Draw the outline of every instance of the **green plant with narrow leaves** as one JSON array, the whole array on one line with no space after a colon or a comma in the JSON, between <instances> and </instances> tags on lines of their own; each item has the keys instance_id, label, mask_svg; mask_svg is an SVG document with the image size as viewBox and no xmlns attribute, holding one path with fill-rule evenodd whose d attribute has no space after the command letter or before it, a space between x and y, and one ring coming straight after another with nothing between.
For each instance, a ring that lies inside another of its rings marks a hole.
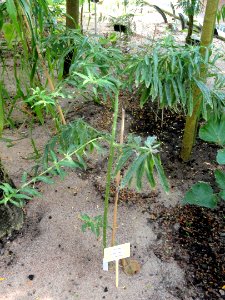
<instances>
[{"instance_id":1,"label":"green plant with narrow leaves","mask_svg":"<svg viewBox=\"0 0 225 300\"><path fill-rule=\"evenodd\" d=\"M93 218L89 216L86 214L82 214L80 217L81 221L83 221L82 227L81 227L83 232L87 231L86 230L86 229L90 229L96 236L98 239L100 235L100 231L103 227L103 220L101 215L93 217Z\"/></svg>"},{"instance_id":2,"label":"green plant with narrow leaves","mask_svg":"<svg viewBox=\"0 0 225 300\"><path fill-rule=\"evenodd\" d=\"M216 207L220 199L225 200L225 172L221 168L225 163L225 113L219 118L212 117L205 125L200 128L199 134L200 138L210 143L214 143L222 147L217 152L216 160L219 165L218 169L214 173L216 183L219 189L219 193L215 193L209 183L203 182L199 182L193 185L190 189L185 195L183 200L183 204L191 204L200 206L210 208L212 209Z\"/></svg>"},{"instance_id":3,"label":"green plant with narrow leaves","mask_svg":"<svg viewBox=\"0 0 225 300\"><path fill-rule=\"evenodd\" d=\"M50 93L45 90L38 87L35 88L37 89L32 89L33 93L30 97L26 98L25 102L32 108L38 119L42 125L44 124L45 116L45 114L50 115L51 115L52 119L56 119L57 121L56 103L55 99L61 98L65 98L64 94L59 91L60 90Z\"/></svg>"},{"instance_id":4,"label":"green plant with narrow leaves","mask_svg":"<svg viewBox=\"0 0 225 300\"><path fill-rule=\"evenodd\" d=\"M5 204L10 203L20 207L24 205L26 200L32 199L33 196L40 195L35 185L39 182L43 182L47 184L53 184L55 176L60 176L63 180L66 174L65 168L78 168L85 169L86 165L83 156L91 152L95 149L98 151L102 149L99 142L104 139L105 135L100 133L81 120L77 120L77 121L69 125L62 129L61 133L51 139L46 145L43 156L39 164L35 168L35 175L30 180L27 172L24 173L22 177L22 185L18 188L14 188L8 184L4 183L0 185L0 188L4 191L3 197L0 201L0 204Z\"/></svg>"},{"instance_id":5,"label":"green plant with narrow leaves","mask_svg":"<svg viewBox=\"0 0 225 300\"><path fill-rule=\"evenodd\" d=\"M13 58L14 77L16 92L11 101L11 95L5 94L3 99L6 104L5 106L9 107L9 115L5 114L5 119L8 121L16 104L18 99L25 99L27 95L30 96L30 87L42 86L42 74L44 61L39 61L42 54L38 54L38 50L47 32L49 34L55 30L54 22L54 18L48 5L48 1L44 0L27 1L27 0L7 0L2 4L0 6L0 32L3 34L4 42L2 49L2 60L3 66L6 64L9 52ZM1 80L4 88L6 90L5 79L8 75L8 67L3 67L2 77ZM4 55L6 51L8 55Z\"/></svg>"},{"instance_id":6,"label":"green plant with narrow leaves","mask_svg":"<svg viewBox=\"0 0 225 300\"><path fill-rule=\"evenodd\" d=\"M19 188L15 188L6 183L1 183L0 188L3 192L3 197L0 201L0 205L9 203L21 207L24 205L26 200L30 200L35 196L39 196L40 194L37 189L37 183L42 182L48 184L53 184L55 176L59 176L64 179L66 172L66 168L77 168L86 169L87 165L85 161L84 157L88 155L95 150L102 152L101 142L108 142L110 146L109 164L107 177L109 186L113 176L112 170L112 166L114 159L114 154L118 154L118 162L116 165L116 171L124 167L125 163L129 165L128 169L125 173L122 183L121 188L131 183L132 178L136 178L136 186L139 190L142 186L141 181L145 173L151 187L155 187L154 170L156 171L165 190L168 191L168 185L161 163L159 155L159 145L155 138L148 138L143 145L140 138L131 137L128 141L128 143L123 145L117 144L110 134L102 134L82 120L78 120L73 123L66 126L62 129L61 133L52 138L46 146L41 163L35 168L36 175L29 179L26 171L22 177L22 183ZM107 218L103 220L103 230L108 227ZM104 247L106 247L106 236L103 235L104 241ZM108 197L106 201L105 208L107 208ZM109 210L106 209L106 217ZM130 159L134 156L133 160ZM95 233L97 232L95 228Z\"/></svg>"},{"instance_id":7,"label":"green plant with narrow leaves","mask_svg":"<svg viewBox=\"0 0 225 300\"><path fill-rule=\"evenodd\" d=\"M224 92L221 88L219 91L220 82L224 82L224 75L214 66L220 55L210 56L210 49L206 49L205 57L201 53L201 47L187 47L178 45L170 35L164 40L157 42L154 46L149 49L145 49L143 52L133 56L130 60L125 72L128 77L128 82L131 90L133 87L134 83L140 94L140 105L142 106L148 101L156 102L159 108L169 108L180 111L182 110L185 114L191 115L193 111L193 100L194 86L197 85L203 98L201 113L205 119L207 119L208 111L213 110L217 104L220 105L222 100L224 104ZM209 87L205 82L201 80L201 65L208 69L207 77L213 79L213 87Z\"/></svg>"}]
</instances>

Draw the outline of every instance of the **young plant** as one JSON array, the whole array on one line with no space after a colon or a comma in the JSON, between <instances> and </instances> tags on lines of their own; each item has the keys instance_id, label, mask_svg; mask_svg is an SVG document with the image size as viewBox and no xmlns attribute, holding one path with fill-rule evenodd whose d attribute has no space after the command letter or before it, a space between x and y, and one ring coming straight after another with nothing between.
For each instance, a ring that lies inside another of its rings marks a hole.
<instances>
[{"instance_id":1,"label":"young plant","mask_svg":"<svg viewBox=\"0 0 225 300\"><path fill-rule=\"evenodd\" d=\"M133 161L124 176L121 182L121 188L123 188L131 183L133 177L136 177L136 185L137 189L141 189L143 176L146 175L149 183L152 188L156 187L153 173L155 167L161 183L166 191L168 191L169 187L161 165L159 154L159 145L157 142L155 137L148 137L144 144L143 143L141 138L132 136L128 139L128 143L121 145L115 143L119 102L119 90L122 84L112 76L100 77L97 73L93 73L93 69L89 69L88 76L78 73L73 73L79 76L83 81L82 86L88 90L93 90L94 94L96 93L98 87L107 92L110 96L114 93L114 101L112 101L112 105L114 113L113 116L113 121L111 135L109 143L109 155L106 179L106 185L104 206L103 225L103 247L106 248L107 244L108 213L110 191L110 187L113 176L112 170L113 168L116 147L120 149L119 159L116 166L116 170L114 176L120 171L132 157Z\"/></svg>"},{"instance_id":2,"label":"young plant","mask_svg":"<svg viewBox=\"0 0 225 300\"><path fill-rule=\"evenodd\" d=\"M90 229L96 236L98 239L100 235L100 230L102 229L103 225L103 220L101 215L97 216L96 216L92 218L86 214L82 214L80 217L80 219L84 222L82 226L82 231L84 232L87 230L85 229Z\"/></svg>"}]
</instances>

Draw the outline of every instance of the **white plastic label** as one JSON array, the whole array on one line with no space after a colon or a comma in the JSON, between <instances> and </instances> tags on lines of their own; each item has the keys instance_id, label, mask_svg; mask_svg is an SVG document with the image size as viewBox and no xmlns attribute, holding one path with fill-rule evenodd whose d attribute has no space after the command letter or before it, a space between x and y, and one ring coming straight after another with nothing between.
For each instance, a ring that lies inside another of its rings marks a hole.
<instances>
[{"instance_id":1,"label":"white plastic label","mask_svg":"<svg viewBox=\"0 0 225 300\"><path fill-rule=\"evenodd\" d=\"M103 269L104 271L108 271L108 262L103 259Z\"/></svg>"},{"instance_id":2,"label":"white plastic label","mask_svg":"<svg viewBox=\"0 0 225 300\"><path fill-rule=\"evenodd\" d=\"M113 261L117 261L123 258L131 257L130 256L130 243L126 243L117 246L106 248L104 250L104 261L108 262Z\"/></svg>"}]
</instances>

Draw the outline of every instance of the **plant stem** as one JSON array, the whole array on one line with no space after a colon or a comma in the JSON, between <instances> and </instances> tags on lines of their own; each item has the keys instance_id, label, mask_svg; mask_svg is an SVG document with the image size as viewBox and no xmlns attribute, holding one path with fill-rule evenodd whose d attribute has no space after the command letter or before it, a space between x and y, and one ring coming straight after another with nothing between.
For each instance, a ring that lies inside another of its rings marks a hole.
<instances>
[{"instance_id":1,"label":"plant stem","mask_svg":"<svg viewBox=\"0 0 225 300\"><path fill-rule=\"evenodd\" d=\"M120 170L116 175L116 179L115 177L116 183L116 191L114 205L113 225L112 231L112 235L111 246L114 246L115 244L115 239L117 227L117 213L118 209L119 191L119 186L121 178L120 174ZM124 131L125 115L125 111L122 107L122 113L121 126L120 141L120 145L124 144L123 143L124 135Z\"/></svg>"},{"instance_id":2,"label":"plant stem","mask_svg":"<svg viewBox=\"0 0 225 300\"><path fill-rule=\"evenodd\" d=\"M115 96L114 109L114 113L112 130L110 143L109 156L107 173L106 182L105 198L104 203L104 207L103 226L103 248L106 248L107 242L107 235L108 217L108 207L109 203L110 187L112 174L112 168L114 155L114 151L115 147L114 143L116 135L116 131L118 115L118 106L119 98L118 91Z\"/></svg>"}]
</instances>

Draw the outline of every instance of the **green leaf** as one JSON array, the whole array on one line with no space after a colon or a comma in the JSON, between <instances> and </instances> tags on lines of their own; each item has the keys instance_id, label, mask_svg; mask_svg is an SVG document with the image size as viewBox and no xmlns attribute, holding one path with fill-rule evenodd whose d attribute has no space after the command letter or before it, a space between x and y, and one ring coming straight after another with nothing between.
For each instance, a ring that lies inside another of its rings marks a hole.
<instances>
[{"instance_id":1,"label":"green leaf","mask_svg":"<svg viewBox=\"0 0 225 300\"><path fill-rule=\"evenodd\" d=\"M82 232L85 232L88 226L85 222L83 225L82 223L81 229L82 227Z\"/></svg>"},{"instance_id":2,"label":"green leaf","mask_svg":"<svg viewBox=\"0 0 225 300\"><path fill-rule=\"evenodd\" d=\"M224 200L225 200L225 190L222 190L219 194L220 197Z\"/></svg>"},{"instance_id":3,"label":"green leaf","mask_svg":"<svg viewBox=\"0 0 225 300\"><path fill-rule=\"evenodd\" d=\"M220 170L216 170L214 174L216 179L216 181L218 185L220 188L220 189L225 190L225 172L224 172Z\"/></svg>"},{"instance_id":4,"label":"green leaf","mask_svg":"<svg viewBox=\"0 0 225 300\"><path fill-rule=\"evenodd\" d=\"M225 149L220 149L222 150L218 150L216 159L218 163L222 165L225 164Z\"/></svg>"},{"instance_id":5,"label":"green leaf","mask_svg":"<svg viewBox=\"0 0 225 300\"><path fill-rule=\"evenodd\" d=\"M123 188L128 184L130 183L133 176L137 174L138 169L144 160L146 159L147 155L147 154L142 155L140 154L134 161L129 168L121 182L121 188Z\"/></svg>"},{"instance_id":6,"label":"green leaf","mask_svg":"<svg viewBox=\"0 0 225 300\"><path fill-rule=\"evenodd\" d=\"M223 117L221 117L221 119L212 118L208 120L207 124L201 127L199 133L199 137L205 141L210 142L212 142L222 146L225 145L225 116Z\"/></svg>"},{"instance_id":7,"label":"green leaf","mask_svg":"<svg viewBox=\"0 0 225 300\"><path fill-rule=\"evenodd\" d=\"M4 36L10 50L12 47L12 43L16 36L15 34L15 30L14 26L10 23L4 23L2 29L2 30L4 34Z\"/></svg>"},{"instance_id":8,"label":"green leaf","mask_svg":"<svg viewBox=\"0 0 225 300\"><path fill-rule=\"evenodd\" d=\"M165 84L165 91L167 102L167 103L170 107L172 104L171 90L171 86L167 81Z\"/></svg>"},{"instance_id":9,"label":"green leaf","mask_svg":"<svg viewBox=\"0 0 225 300\"><path fill-rule=\"evenodd\" d=\"M28 187L25 187L21 189L21 192L26 193L32 196L40 196L40 191L39 193L36 189Z\"/></svg>"},{"instance_id":10,"label":"green leaf","mask_svg":"<svg viewBox=\"0 0 225 300\"><path fill-rule=\"evenodd\" d=\"M120 158L116 166L116 168L114 172L114 176L118 175L117 174L122 168L131 156L133 155L134 151L131 149L124 149Z\"/></svg>"},{"instance_id":11,"label":"green leaf","mask_svg":"<svg viewBox=\"0 0 225 300\"><path fill-rule=\"evenodd\" d=\"M218 199L216 195L213 193L213 189L212 188L208 183L203 182L199 182L195 184L191 187L191 188L185 195L183 200L182 201L183 204L191 204L199 206L213 209L214 208L217 206Z\"/></svg>"},{"instance_id":12,"label":"green leaf","mask_svg":"<svg viewBox=\"0 0 225 300\"><path fill-rule=\"evenodd\" d=\"M72 160L63 160L59 162L58 165L61 166L72 168L81 168L81 165L78 163Z\"/></svg>"},{"instance_id":13,"label":"green leaf","mask_svg":"<svg viewBox=\"0 0 225 300\"><path fill-rule=\"evenodd\" d=\"M19 199L23 199L30 200L33 198L29 196L24 194L16 194L15 193L14 198Z\"/></svg>"},{"instance_id":14,"label":"green leaf","mask_svg":"<svg viewBox=\"0 0 225 300\"><path fill-rule=\"evenodd\" d=\"M145 168L145 161L143 161L140 165L136 173L136 186L138 191L140 191L142 188L142 179L144 174Z\"/></svg>"},{"instance_id":15,"label":"green leaf","mask_svg":"<svg viewBox=\"0 0 225 300\"><path fill-rule=\"evenodd\" d=\"M16 29L18 33L22 33L21 32L17 18L17 10L14 0L7 0L6 3L6 5L7 11L13 23L13 25Z\"/></svg>"},{"instance_id":16,"label":"green leaf","mask_svg":"<svg viewBox=\"0 0 225 300\"><path fill-rule=\"evenodd\" d=\"M36 179L39 181L41 181L47 184L52 184L55 182L53 180L45 176L38 176Z\"/></svg>"},{"instance_id":17,"label":"green leaf","mask_svg":"<svg viewBox=\"0 0 225 300\"><path fill-rule=\"evenodd\" d=\"M22 176L22 180L21 178L22 183L25 183L27 180L27 174L28 176L27 172L24 172Z\"/></svg>"},{"instance_id":18,"label":"green leaf","mask_svg":"<svg viewBox=\"0 0 225 300\"><path fill-rule=\"evenodd\" d=\"M140 101L140 107L142 108L149 98L149 94L150 92L149 88L143 87L145 88L141 88L142 90Z\"/></svg>"},{"instance_id":19,"label":"green leaf","mask_svg":"<svg viewBox=\"0 0 225 300\"><path fill-rule=\"evenodd\" d=\"M155 188L156 184L154 177L154 173L153 175L154 169L154 162L152 158L152 155L148 155L148 157L145 163L146 163L146 175L149 183L152 188Z\"/></svg>"},{"instance_id":20,"label":"green leaf","mask_svg":"<svg viewBox=\"0 0 225 300\"><path fill-rule=\"evenodd\" d=\"M21 208L22 206L23 208L24 202L25 201L16 201L12 199L10 199L9 202L16 206Z\"/></svg>"},{"instance_id":21,"label":"green leaf","mask_svg":"<svg viewBox=\"0 0 225 300\"><path fill-rule=\"evenodd\" d=\"M196 84L200 90L203 96L204 101L211 106L212 106L212 101L210 91L208 87L202 82L198 80L194 79L194 80Z\"/></svg>"},{"instance_id":22,"label":"green leaf","mask_svg":"<svg viewBox=\"0 0 225 300\"><path fill-rule=\"evenodd\" d=\"M153 160L159 177L161 183L163 187L166 192L169 192L169 185L163 169L161 163L161 161L159 155L158 155L153 156Z\"/></svg>"}]
</instances>

